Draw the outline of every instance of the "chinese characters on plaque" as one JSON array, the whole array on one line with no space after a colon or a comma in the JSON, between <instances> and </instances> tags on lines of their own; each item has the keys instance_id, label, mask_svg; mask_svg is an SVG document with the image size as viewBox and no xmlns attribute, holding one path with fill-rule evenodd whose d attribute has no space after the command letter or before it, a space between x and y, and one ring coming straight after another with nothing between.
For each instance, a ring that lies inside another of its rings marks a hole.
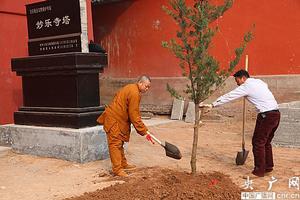
<instances>
[{"instance_id":1,"label":"chinese characters on plaque","mask_svg":"<svg viewBox=\"0 0 300 200\"><path fill-rule=\"evenodd\" d=\"M52 22L53 24L53 25L57 26L64 25L68 25L70 24L70 20L72 20L68 17L70 16L65 16L61 18L57 17L55 19L51 20L52 19L47 19L44 21L40 20L36 22L36 29L48 28L52 27Z\"/></svg>"},{"instance_id":2,"label":"chinese characters on plaque","mask_svg":"<svg viewBox=\"0 0 300 200\"><path fill-rule=\"evenodd\" d=\"M80 0L52 0L50 1L45 1L26 5L27 20L29 43L28 41L29 56L38 55L53 54L57 53L76 52L81 52L81 31L80 8Z\"/></svg>"}]
</instances>

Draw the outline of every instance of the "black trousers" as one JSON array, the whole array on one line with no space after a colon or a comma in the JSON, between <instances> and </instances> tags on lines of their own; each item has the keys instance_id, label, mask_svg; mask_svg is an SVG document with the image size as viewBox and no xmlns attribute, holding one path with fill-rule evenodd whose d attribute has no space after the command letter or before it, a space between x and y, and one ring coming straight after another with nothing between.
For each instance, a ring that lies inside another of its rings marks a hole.
<instances>
[{"instance_id":1,"label":"black trousers","mask_svg":"<svg viewBox=\"0 0 300 200\"><path fill-rule=\"evenodd\" d=\"M257 174L261 174L263 175L267 169L271 169L274 167L273 158L272 147L271 142L274 136L274 134L278 127L280 120L280 112L278 111L268 111L270 112L263 113L259 113L257 116L256 124L252 140L253 149L254 161L255 168L254 170Z\"/></svg>"}]
</instances>

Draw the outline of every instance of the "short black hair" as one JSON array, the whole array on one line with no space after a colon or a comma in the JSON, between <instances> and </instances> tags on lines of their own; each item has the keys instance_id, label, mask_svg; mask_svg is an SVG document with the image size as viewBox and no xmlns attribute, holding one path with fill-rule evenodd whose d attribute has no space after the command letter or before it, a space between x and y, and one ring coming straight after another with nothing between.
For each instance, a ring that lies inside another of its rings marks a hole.
<instances>
[{"instance_id":1,"label":"short black hair","mask_svg":"<svg viewBox=\"0 0 300 200\"><path fill-rule=\"evenodd\" d=\"M239 78L242 78L244 75L247 79L248 78L250 77L249 73L245 70L242 69L238 71L232 76Z\"/></svg>"}]
</instances>

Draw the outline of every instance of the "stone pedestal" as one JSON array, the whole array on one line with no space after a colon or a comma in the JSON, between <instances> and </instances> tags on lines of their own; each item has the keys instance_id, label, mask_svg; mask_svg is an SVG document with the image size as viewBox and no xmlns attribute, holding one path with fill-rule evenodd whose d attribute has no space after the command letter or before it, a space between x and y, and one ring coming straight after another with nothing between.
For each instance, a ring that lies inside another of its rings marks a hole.
<instances>
[{"instance_id":1,"label":"stone pedestal","mask_svg":"<svg viewBox=\"0 0 300 200\"><path fill-rule=\"evenodd\" d=\"M23 105L14 115L15 124L59 127L78 128L88 127L97 125L96 119L102 112L104 108L100 106L99 91L99 74L107 63L107 58L106 54L96 53L64 53L62 54L57 54L38 56L33 56L22 58L16 58L12 59L12 70L16 71L17 75L22 76L23 100Z\"/></svg>"},{"instance_id":2,"label":"stone pedestal","mask_svg":"<svg viewBox=\"0 0 300 200\"><path fill-rule=\"evenodd\" d=\"M79 129L65 128L48 127L30 126L9 124L7 125L0 126L0 135L6 135L10 137L8 140L11 144L12 149L16 152L40 156L57 158L82 163L97 160L105 159L109 157L106 136L102 126L97 126Z\"/></svg>"}]
</instances>

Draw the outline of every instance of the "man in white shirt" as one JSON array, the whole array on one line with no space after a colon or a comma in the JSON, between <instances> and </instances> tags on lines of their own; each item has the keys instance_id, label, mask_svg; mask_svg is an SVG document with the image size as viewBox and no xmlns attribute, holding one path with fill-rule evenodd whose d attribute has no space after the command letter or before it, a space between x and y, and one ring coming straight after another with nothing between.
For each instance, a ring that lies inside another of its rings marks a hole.
<instances>
[{"instance_id":1,"label":"man in white shirt","mask_svg":"<svg viewBox=\"0 0 300 200\"><path fill-rule=\"evenodd\" d=\"M269 89L267 84L261 80L252 78L251 79L248 72L244 70L239 70L233 75L238 86L238 87L226 94L220 97L209 106L212 107L216 107L241 97L246 97L249 102L253 104L256 108L258 112L254 133L252 139L254 162L255 167L252 173L256 176L263 177L265 173L271 172L274 166L273 162L273 158L271 142L273 138L280 121L280 113L278 109L278 105L273 95Z\"/></svg>"}]
</instances>

